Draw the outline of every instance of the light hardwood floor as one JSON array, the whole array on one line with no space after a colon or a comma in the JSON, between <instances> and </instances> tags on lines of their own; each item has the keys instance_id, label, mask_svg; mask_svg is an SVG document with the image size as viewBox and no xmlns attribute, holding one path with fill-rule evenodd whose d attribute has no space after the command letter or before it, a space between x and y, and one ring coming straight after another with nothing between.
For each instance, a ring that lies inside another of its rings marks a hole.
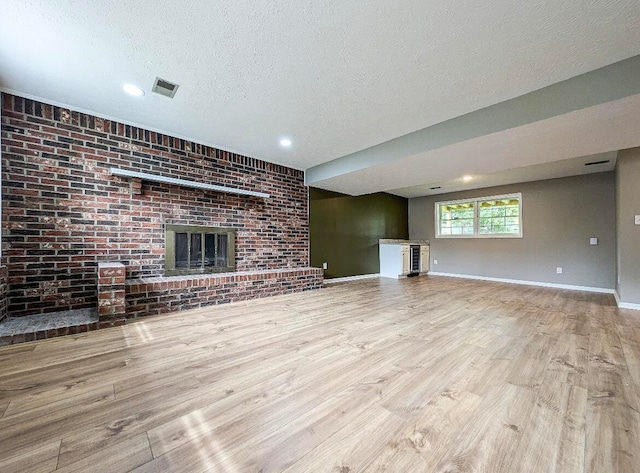
<instances>
[{"instance_id":1,"label":"light hardwood floor","mask_svg":"<svg viewBox=\"0 0 640 473\"><path fill-rule=\"evenodd\" d=\"M316 291L190 311L148 319L127 326L0 349L0 471L59 472L340 472L640 472L640 313L616 309L612 296L442 277L425 277L402 280L371 279L336 285Z\"/></svg>"}]
</instances>

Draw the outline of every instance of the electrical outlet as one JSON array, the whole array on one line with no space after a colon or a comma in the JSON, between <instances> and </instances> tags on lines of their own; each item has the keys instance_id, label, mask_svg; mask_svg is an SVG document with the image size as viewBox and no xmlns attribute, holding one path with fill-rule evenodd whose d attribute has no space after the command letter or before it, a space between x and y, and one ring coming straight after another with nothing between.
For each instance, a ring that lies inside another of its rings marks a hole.
<instances>
[{"instance_id":1,"label":"electrical outlet","mask_svg":"<svg viewBox=\"0 0 640 473\"><path fill-rule=\"evenodd\" d=\"M590 239L590 245L598 245L598 238L592 237Z\"/></svg>"},{"instance_id":2,"label":"electrical outlet","mask_svg":"<svg viewBox=\"0 0 640 473\"><path fill-rule=\"evenodd\" d=\"M635 215L634 221L635 225L640 225L640 215Z\"/></svg>"},{"instance_id":3,"label":"electrical outlet","mask_svg":"<svg viewBox=\"0 0 640 473\"><path fill-rule=\"evenodd\" d=\"M562 274L563 272L563 268L561 267L557 267L556 270L557 274Z\"/></svg>"},{"instance_id":4,"label":"electrical outlet","mask_svg":"<svg viewBox=\"0 0 640 473\"><path fill-rule=\"evenodd\" d=\"M435 266L436 265L438 264L438 260L436 259L433 260Z\"/></svg>"},{"instance_id":5,"label":"electrical outlet","mask_svg":"<svg viewBox=\"0 0 640 473\"><path fill-rule=\"evenodd\" d=\"M323 262L322 267L322 268L326 270L327 268L328 270L328 264L327 262Z\"/></svg>"}]
</instances>

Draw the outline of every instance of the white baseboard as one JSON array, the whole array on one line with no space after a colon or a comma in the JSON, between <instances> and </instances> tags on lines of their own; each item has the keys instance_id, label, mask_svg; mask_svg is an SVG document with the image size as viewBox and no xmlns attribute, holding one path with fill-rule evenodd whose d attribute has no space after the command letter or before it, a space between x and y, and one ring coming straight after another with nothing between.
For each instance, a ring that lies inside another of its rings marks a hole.
<instances>
[{"instance_id":1,"label":"white baseboard","mask_svg":"<svg viewBox=\"0 0 640 473\"><path fill-rule=\"evenodd\" d=\"M430 271L428 275L441 276L462 278L469 279L482 280L515 284L539 286L588 292L604 293L609 294L614 294L614 289L602 288L585 286L560 284L535 281L521 280L489 277L450 273L443 273Z\"/></svg>"},{"instance_id":2,"label":"white baseboard","mask_svg":"<svg viewBox=\"0 0 640 473\"><path fill-rule=\"evenodd\" d=\"M375 278L380 277L380 273L375 273L377 274L372 274L360 275L345 277L326 279L324 281L325 284L330 284L351 281L365 279Z\"/></svg>"},{"instance_id":3,"label":"white baseboard","mask_svg":"<svg viewBox=\"0 0 640 473\"><path fill-rule=\"evenodd\" d=\"M614 295L618 308L624 309L639 310L640 310L640 304L630 303L626 303L621 301L617 292L618 291L614 291Z\"/></svg>"}]
</instances>

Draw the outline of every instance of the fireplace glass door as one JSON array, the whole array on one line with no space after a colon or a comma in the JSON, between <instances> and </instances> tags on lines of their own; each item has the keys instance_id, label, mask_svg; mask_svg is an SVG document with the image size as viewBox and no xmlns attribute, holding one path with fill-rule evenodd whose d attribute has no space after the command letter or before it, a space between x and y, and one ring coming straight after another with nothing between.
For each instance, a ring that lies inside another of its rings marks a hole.
<instances>
[{"instance_id":1,"label":"fireplace glass door","mask_svg":"<svg viewBox=\"0 0 640 473\"><path fill-rule=\"evenodd\" d=\"M211 234L205 234L204 250L205 248L204 267L228 267L228 235L223 233Z\"/></svg>"},{"instance_id":2,"label":"fireplace glass door","mask_svg":"<svg viewBox=\"0 0 640 473\"><path fill-rule=\"evenodd\" d=\"M165 234L166 247L165 270L165 275L177 275L235 271L235 230L229 228L174 225L166 225Z\"/></svg>"}]
</instances>

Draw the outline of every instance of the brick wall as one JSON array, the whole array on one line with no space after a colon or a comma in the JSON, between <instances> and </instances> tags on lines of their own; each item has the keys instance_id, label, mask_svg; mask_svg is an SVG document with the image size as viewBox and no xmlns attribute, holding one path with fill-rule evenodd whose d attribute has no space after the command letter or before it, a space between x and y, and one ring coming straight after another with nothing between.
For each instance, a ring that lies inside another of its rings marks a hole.
<instances>
[{"instance_id":1,"label":"brick wall","mask_svg":"<svg viewBox=\"0 0 640 473\"><path fill-rule=\"evenodd\" d=\"M237 227L236 262L238 271L307 267L308 263L308 236L307 191L303 182L303 172L231 153L161 134L7 94L2 94L3 264L7 264L9 313L18 315L97 306L97 261L116 261L126 265L128 279L163 275L164 256L164 223ZM264 199L203 191L142 181L142 194L133 193L129 180L108 175L111 167L218 184L269 193L272 197Z\"/></svg>"},{"instance_id":2,"label":"brick wall","mask_svg":"<svg viewBox=\"0 0 640 473\"><path fill-rule=\"evenodd\" d=\"M8 315L8 310L7 289L7 270L6 266L0 266L0 322Z\"/></svg>"}]
</instances>

